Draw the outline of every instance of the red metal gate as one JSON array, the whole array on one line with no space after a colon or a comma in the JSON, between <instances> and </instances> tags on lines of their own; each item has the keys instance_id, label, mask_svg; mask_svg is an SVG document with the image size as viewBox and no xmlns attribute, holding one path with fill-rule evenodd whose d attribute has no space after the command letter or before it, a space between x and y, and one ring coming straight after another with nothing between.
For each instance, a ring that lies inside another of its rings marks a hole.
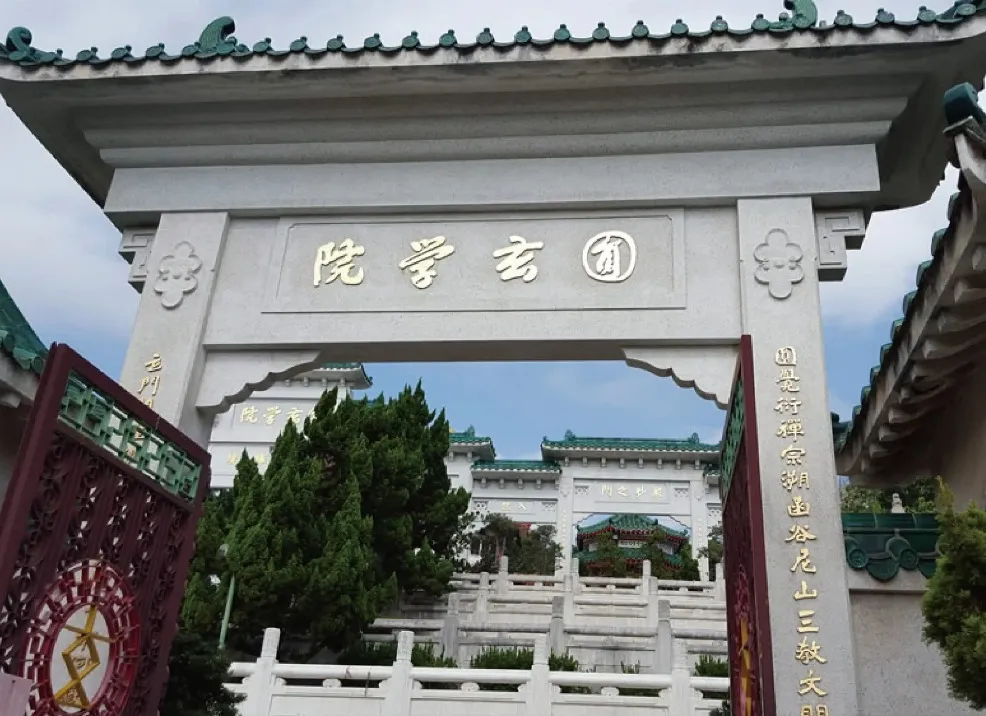
<instances>
[{"instance_id":1,"label":"red metal gate","mask_svg":"<svg viewBox=\"0 0 986 716\"><path fill-rule=\"evenodd\" d=\"M731 680L730 701L734 716L775 716L775 700L767 586L761 482L756 422L752 343L750 336L743 336L722 443L720 484L727 605L727 626Z\"/></svg>"},{"instance_id":2,"label":"red metal gate","mask_svg":"<svg viewBox=\"0 0 986 716\"><path fill-rule=\"evenodd\" d=\"M0 516L0 670L34 681L28 712L37 716L83 713L104 716L155 716L167 677L167 663L194 543L195 528L210 477L209 454L68 347L56 344L50 352Z\"/></svg>"}]
</instances>

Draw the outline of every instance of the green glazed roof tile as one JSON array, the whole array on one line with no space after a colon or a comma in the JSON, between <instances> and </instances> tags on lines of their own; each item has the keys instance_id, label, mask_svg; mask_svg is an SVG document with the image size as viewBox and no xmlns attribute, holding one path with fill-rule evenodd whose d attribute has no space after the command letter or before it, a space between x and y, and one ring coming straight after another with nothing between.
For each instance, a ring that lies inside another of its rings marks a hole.
<instances>
[{"instance_id":1,"label":"green glazed roof tile","mask_svg":"<svg viewBox=\"0 0 986 716\"><path fill-rule=\"evenodd\" d=\"M23 315L1 281L0 282L0 353L4 353L12 359L23 369L41 375L48 350Z\"/></svg>"},{"instance_id":2,"label":"green glazed roof tile","mask_svg":"<svg viewBox=\"0 0 986 716\"><path fill-rule=\"evenodd\" d=\"M507 472L537 472L561 474L561 468L555 461L520 460L478 460L472 463L471 470L476 471Z\"/></svg>"},{"instance_id":3,"label":"green glazed roof tile","mask_svg":"<svg viewBox=\"0 0 986 716\"><path fill-rule=\"evenodd\" d=\"M550 440L545 436L542 441L542 448L577 450L595 449L637 451L672 452L710 452L719 453L721 444L702 443L697 433L685 439L653 439L586 437L577 436L571 431L566 431L564 438L560 440Z\"/></svg>"},{"instance_id":4,"label":"green glazed roof tile","mask_svg":"<svg viewBox=\"0 0 986 716\"><path fill-rule=\"evenodd\" d=\"M349 371L359 370L368 384L372 386L373 382L371 377L368 376L362 363L356 362L329 362L321 364L321 368L326 370Z\"/></svg>"},{"instance_id":5,"label":"green glazed roof tile","mask_svg":"<svg viewBox=\"0 0 986 716\"><path fill-rule=\"evenodd\" d=\"M671 536L687 538L687 531L670 528L663 525L657 520L644 515L634 514L617 514L589 525L577 527L577 532L580 536L591 535L609 529L619 532L624 531L630 532L660 530Z\"/></svg>"},{"instance_id":6,"label":"green glazed roof tile","mask_svg":"<svg viewBox=\"0 0 986 716\"><path fill-rule=\"evenodd\" d=\"M849 438L866 413L869 398L882 369L888 360L894 360L898 343L906 333L905 327L909 324L912 314L928 286L934 283L929 278L938 267L943 255L943 247L953 236L953 224L959 217L959 205L965 181L959 176L959 191L951 195L947 210L948 226L934 232L931 238L930 249L931 258L921 263L916 272L916 289L907 293L902 300L902 316L892 322L890 332L891 342L880 347L880 363L870 370L869 383L862 388L858 405L853 408L851 421L841 440L836 442L837 451L849 443ZM972 84L964 83L947 90L942 98L946 122L950 127L972 119L979 131L986 132L986 111L979 105L978 94ZM936 18L934 22L959 22L964 18L986 10L986 1L981 7L959 0L952 8ZM921 22L931 22L926 19Z\"/></svg>"},{"instance_id":7,"label":"green glazed roof tile","mask_svg":"<svg viewBox=\"0 0 986 716\"><path fill-rule=\"evenodd\" d=\"M465 444L469 445L482 444L492 444L491 437L485 436L477 436L474 426L469 426L465 431L457 432L450 432L449 439L451 444Z\"/></svg>"},{"instance_id":8,"label":"green glazed roof tile","mask_svg":"<svg viewBox=\"0 0 986 716\"><path fill-rule=\"evenodd\" d=\"M893 579L901 569L918 572L928 578L934 573L938 555L937 545L940 532L936 516L932 514L893 514L843 513L842 519L846 560L850 568L859 571L864 570L879 582L887 582Z\"/></svg>"},{"instance_id":9,"label":"green glazed roof tile","mask_svg":"<svg viewBox=\"0 0 986 716\"><path fill-rule=\"evenodd\" d=\"M549 38L535 39L525 25L512 36L496 38L487 27L473 39L461 40L451 28L433 44L424 44L416 32L412 32L395 45L387 45L377 33L349 46L341 35L320 43L313 43L304 35L283 49L276 49L269 37L248 46L234 37L236 26L232 17L221 17L208 24L197 40L170 54L161 43L136 54L130 45L119 46L101 57L97 48L84 49L71 57L61 50L47 51L35 47L32 32L23 26L11 29L0 51L0 60L29 69L45 66L68 68L80 65L102 68L121 66L138 66L151 62L170 65L185 61L214 62L225 58L238 63L259 56L278 58L293 55L316 57L332 53L356 59L365 54L432 53L443 51L464 55L487 49L504 52L520 46L548 49L555 45L586 46L601 43L622 46L638 42L658 46L686 39L689 43L718 42L724 37L743 38L752 35L766 35L782 40L791 33L809 33L821 37L848 31L863 34L893 29L906 32L925 26L953 27L983 10L972 3L961 0L941 14L922 7L914 19L902 20L881 9L871 22L858 23L849 15L840 10L831 22L820 21L813 0L785 0L784 5L789 12L782 12L774 22L759 13L748 26L732 26L719 15L706 29L691 28L679 19L664 33L656 32L640 21L625 34L615 34L601 22L588 37L576 37L563 23Z\"/></svg>"}]
</instances>

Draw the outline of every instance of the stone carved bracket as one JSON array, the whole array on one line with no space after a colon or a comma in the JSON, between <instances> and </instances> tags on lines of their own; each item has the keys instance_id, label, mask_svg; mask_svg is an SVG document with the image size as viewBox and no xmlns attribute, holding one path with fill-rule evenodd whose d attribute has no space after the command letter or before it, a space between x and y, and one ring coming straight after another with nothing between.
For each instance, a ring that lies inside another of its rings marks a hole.
<instances>
[{"instance_id":1,"label":"stone carved bracket","mask_svg":"<svg viewBox=\"0 0 986 716\"><path fill-rule=\"evenodd\" d=\"M225 412L233 405L245 401L256 392L267 390L277 381L291 378L298 374L318 368L324 361L317 350L279 351L242 351L207 354L200 388L195 407L207 413L214 414Z\"/></svg>"},{"instance_id":2,"label":"stone carved bracket","mask_svg":"<svg viewBox=\"0 0 986 716\"><path fill-rule=\"evenodd\" d=\"M128 282L138 293L142 293L147 279L147 265L156 231L152 228L148 229L128 229L122 234L118 252L130 265Z\"/></svg>"},{"instance_id":3,"label":"stone carved bracket","mask_svg":"<svg viewBox=\"0 0 986 716\"><path fill-rule=\"evenodd\" d=\"M862 209L847 209L843 210L815 211L815 219L818 260L818 281L841 281L847 270L847 250L857 250L861 248L866 232L866 218Z\"/></svg>"},{"instance_id":4,"label":"stone carved bracket","mask_svg":"<svg viewBox=\"0 0 986 716\"><path fill-rule=\"evenodd\" d=\"M702 347L622 348L627 365L645 370L661 377L671 377L679 387L692 389L703 399L714 401L720 408L726 409L729 403L738 352L737 346L712 346Z\"/></svg>"}]
</instances>

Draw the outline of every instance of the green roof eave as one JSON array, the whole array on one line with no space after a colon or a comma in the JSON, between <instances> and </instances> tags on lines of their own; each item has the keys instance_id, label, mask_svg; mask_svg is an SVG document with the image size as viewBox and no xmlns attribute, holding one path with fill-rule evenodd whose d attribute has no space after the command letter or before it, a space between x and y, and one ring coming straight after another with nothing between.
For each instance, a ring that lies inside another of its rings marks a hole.
<instances>
[{"instance_id":1,"label":"green roof eave","mask_svg":"<svg viewBox=\"0 0 986 716\"><path fill-rule=\"evenodd\" d=\"M719 443L702 443L696 433L686 439L585 437L577 436L571 431L566 431L563 440L550 440L544 436L541 445L542 450L574 452L596 450L633 452L719 454L721 447Z\"/></svg>"},{"instance_id":2,"label":"green roof eave","mask_svg":"<svg viewBox=\"0 0 986 716\"><path fill-rule=\"evenodd\" d=\"M0 352L8 356L22 369L40 376L49 350L42 342L28 322L0 280Z\"/></svg>"},{"instance_id":3,"label":"green roof eave","mask_svg":"<svg viewBox=\"0 0 986 716\"><path fill-rule=\"evenodd\" d=\"M850 421L840 423L837 414L832 414L834 444L838 461L848 466L854 457L848 451L860 449L854 443L860 432L874 401L880 398L885 400L891 397L875 389L888 368L907 364L909 352L915 350L909 330L917 314L924 310L929 292L936 290L939 282L934 280L943 265L945 250L955 234L961 211L960 196L967 188L960 173L957 191L950 198L947 210L947 226L934 232L929 240L931 258L920 263L916 269L915 288L903 296L901 315L890 324L890 342L880 346L877 363L870 370L868 382L861 388L859 402L852 410ZM947 124L946 135L956 131L972 131L981 136L986 134L986 112L979 104L978 94L972 85L964 83L948 89L943 98L944 115ZM958 3L949 12L968 15L973 11ZM972 129L963 129L967 123L971 123Z\"/></svg>"},{"instance_id":4,"label":"green roof eave","mask_svg":"<svg viewBox=\"0 0 986 716\"><path fill-rule=\"evenodd\" d=\"M745 40L754 35L789 42L792 35L806 34L829 41L832 36L848 32L866 35L877 32L897 31L910 33L923 27L951 29L981 12L974 3L961 3L941 13L922 7L914 18L900 19L882 8L870 22L858 22L850 15L840 10L831 22L819 22L817 8L812 0L790 0L784 4L794 12L781 12L777 20L770 20L759 13L750 23L733 27L720 15L706 28L696 29L677 19L666 32L655 32L640 20L625 34L614 34L601 22L589 36L577 37L563 23L548 37L535 39L526 26L510 36L497 40L488 27L470 40L460 40L452 30L442 34L434 44L425 44L416 32L411 32L396 45L386 45L379 34L374 34L353 45L348 45L340 35L320 44L310 42L305 35L278 50L268 38L250 45L239 41L234 35L236 25L231 17L220 17L208 24L197 40L172 53L167 52L162 42L136 54L131 46L119 46L101 57L96 48L84 49L74 55L39 49L33 45L33 33L24 27L10 29L5 46L0 47L0 62L31 70L44 66L66 69L84 65L95 68L136 67L149 63L171 66L183 62L211 63L227 58L240 62L256 57L281 58L295 54L315 58L328 54L337 54L357 60L367 54L408 54L431 55L442 50L464 55L487 49L505 52L521 47L531 47L543 52L555 46L581 47L605 43L620 46L643 42L655 47L686 41L692 45L706 43L720 45L723 39Z\"/></svg>"},{"instance_id":5,"label":"green roof eave","mask_svg":"<svg viewBox=\"0 0 986 716\"><path fill-rule=\"evenodd\" d=\"M874 514L842 513L845 554L848 566L855 571L864 571L879 582L890 582L901 570L918 572L928 579L934 574L939 554L937 546L940 533L937 517L932 514Z\"/></svg>"},{"instance_id":6,"label":"green roof eave","mask_svg":"<svg viewBox=\"0 0 986 716\"><path fill-rule=\"evenodd\" d=\"M518 460L476 460L471 467L472 472L516 472L561 474L561 468L556 462L550 461Z\"/></svg>"}]
</instances>

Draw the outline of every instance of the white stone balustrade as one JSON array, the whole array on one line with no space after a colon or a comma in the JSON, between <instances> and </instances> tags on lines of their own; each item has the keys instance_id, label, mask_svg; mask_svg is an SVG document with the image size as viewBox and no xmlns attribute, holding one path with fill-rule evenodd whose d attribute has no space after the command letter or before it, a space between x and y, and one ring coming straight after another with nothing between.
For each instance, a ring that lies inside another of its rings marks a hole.
<instances>
[{"instance_id":1,"label":"white stone balustrade","mask_svg":"<svg viewBox=\"0 0 986 716\"><path fill-rule=\"evenodd\" d=\"M356 666L277 663L276 654L280 634L278 629L267 629L261 658L252 663L233 663L229 676L244 680L226 687L247 697L238 707L241 716L279 716L285 713L306 716L336 713L356 716L442 716L451 713L472 713L495 716L639 716L704 716L721 704L721 695L729 690L728 678L697 677L691 674L688 651L683 641L674 641L674 659L669 673L639 674L548 671L548 639L540 635L535 638L534 665L530 671L413 667L410 662L414 636L410 631L399 632L397 659L392 666ZM517 684L518 691L481 691L479 684ZM622 696L620 690L643 689L661 690L658 696ZM591 693L562 693L562 687L580 687ZM434 684L458 685L457 689L427 688ZM358 687L340 685L345 681L364 682ZM304 679L309 685L289 683Z\"/></svg>"},{"instance_id":2,"label":"white stone balustrade","mask_svg":"<svg viewBox=\"0 0 986 716\"><path fill-rule=\"evenodd\" d=\"M370 642L392 641L399 630L413 631L418 642L434 645L436 651L455 658L460 667L468 666L470 659L487 646L532 648L538 635L546 635L552 652L569 652L582 663L602 671L620 672L621 664L638 664L643 672L665 672L671 668L670 644L673 636L687 640L689 653L725 655L725 586L721 578L714 582L666 581L650 577L650 562L644 562L642 578L578 577L578 562L574 559L570 571L562 576L507 574L505 559L498 574L455 574L453 584L457 590L449 595L447 605L439 602L403 605L402 613L418 617L389 617L376 620L364 638Z\"/></svg>"}]
</instances>

